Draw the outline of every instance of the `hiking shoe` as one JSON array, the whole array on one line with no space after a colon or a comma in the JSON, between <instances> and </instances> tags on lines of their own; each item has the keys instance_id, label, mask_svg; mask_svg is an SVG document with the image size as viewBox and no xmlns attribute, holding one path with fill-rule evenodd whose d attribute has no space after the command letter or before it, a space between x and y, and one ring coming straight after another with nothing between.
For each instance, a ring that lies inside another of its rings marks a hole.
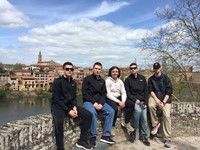
<instances>
[{"instance_id":1,"label":"hiking shoe","mask_svg":"<svg viewBox=\"0 0 200 150\"><path fill-rule=\"evenodd\" d=\"M85 150L92 150L93 148L91 145L84 141L77 140L79 141L76 143L76 147L81 148Z\"/></svg>"},{"instance_id":2,"label":"hiking shoe","mask_svg":"<svg viewBox=\"0 0 200 150\"><path fill-rule=\"evenodd\" d=\"M131 125L130 122L126 124L127 123L123 122L120 124L124 127L130 132L134 131L134 129Z\"/></svg>"},{"instance_id":3,"label":"hiking shoe","mask_svg":"<svg viewBox=\"0 0 200 150\"><path fill-rule=\"evenodd\" d=\"M165 140L164 143L164 147L169 148L171 147L171 141L169 140Z\"/></svg>"},{"instance_id":4,"label":"hiking shoe","mask_svg":"<svg viewBox=\"0 0 200 150\"><path fill-rule=\"evenodd\" d=\"M131 133L130 131L130 138L129 138L131 142L134 142L136 138L136 131L132 131Z\"/></svg>"},{"instance_id":5,"label":"hiking shoe","mask_svg":"<svg viewBox=\"0 0 200 150\"><path fill-rule=\"evenodd\" d=\"M94 149L97 145L96 144L96 137L91 137L90 140L90 146L91 144Z\"/></svg>"},{"instance_id":6,"label":"hiking shoe","mask_svg":"<svg viewBox=\"0 0 200 150\"><path fill-rule=\"evenodd\" d=\"M160 123L158 123L157 126L154 127L151 131L151 135L153 135L157 134L158 130L160 127Z\"/></svg>"},{"instance_id":7,"label":"hiking shoe","mask_svg":"<svg viewBox=\"0 0 200 150\"><path fill-rule=\"evenodd\" d=\"M150 146L150 144L147 138L146 137L143 137L139 139L143 142L144 145L149 146Z\"/></svg>"},{"instance_id":8,"label":"hiking shoe","mask_svg":"<svg viewBox=\"0 0 200 150\"><path fill-rule=\"evenodd\" d=\"M113 144L117 143L111 139L110 136L102 136L100 140L102 142L113 145Z\"/></svg>"},{"instance_id":9,"label":"hiking shoe","mask_svg":"<svg viewBox=\"0 0 200 150\"><path fill-rule=\"evenodd\" d=\"M116 129L117 128L113 127L110 133L111 136L115 136L115 134L116 130L115 132Z\"/></svg>"}]
</instances>

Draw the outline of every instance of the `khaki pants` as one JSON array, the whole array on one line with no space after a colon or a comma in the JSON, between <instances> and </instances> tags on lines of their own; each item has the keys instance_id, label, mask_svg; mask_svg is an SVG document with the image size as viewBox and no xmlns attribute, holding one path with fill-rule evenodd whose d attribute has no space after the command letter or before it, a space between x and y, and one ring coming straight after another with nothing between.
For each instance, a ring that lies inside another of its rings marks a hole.
<instances>
[{"instance_id":1,"label":"khaki pants","mask_svg":"<svg viewBox=\"0 0 200 150\"><path fill-rule=\"evenodd\" d=\"M167 139L170 139L171 137L171 119L170 115L171 105L172 104L166 103L163 109L162 117L163 118L159 119L157 116L157 112L156 114L157 108L156 108L157 106L155 100L150 96L148 104L150 116L151 121L152 125L152 127L154 127L160 122L158 121L161 120L160 124L161 124L160 128L163 133L163 137Z\"/></svg>"}]
</instances>

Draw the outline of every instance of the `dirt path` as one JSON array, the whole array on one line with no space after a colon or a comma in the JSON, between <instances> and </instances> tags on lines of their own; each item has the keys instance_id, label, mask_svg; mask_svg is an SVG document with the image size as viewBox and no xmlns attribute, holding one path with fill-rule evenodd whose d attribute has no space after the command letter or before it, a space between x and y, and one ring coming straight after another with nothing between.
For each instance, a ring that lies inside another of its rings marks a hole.
<instances>
[{"instance_id":1,"label":"dirt path","mask_svg":"<svg viewBox=\"0 0 200 150\"><path fill-rule=\"evenodd\" d=\"M152 140L149 140L149 141L151 144L151 146L146 146L139 140L137 140L133 143L129 142L123 134L119 134L121 135L116 135L114 138L117 143L114 145L110 147L108 147L108 150L160 150L164 149L169 150L200 150L200 137L176 137L172 138L172 143L171 148L164 148L163 143L161 140L162 139L156 138Z\"/></svg>"}]
</instances>

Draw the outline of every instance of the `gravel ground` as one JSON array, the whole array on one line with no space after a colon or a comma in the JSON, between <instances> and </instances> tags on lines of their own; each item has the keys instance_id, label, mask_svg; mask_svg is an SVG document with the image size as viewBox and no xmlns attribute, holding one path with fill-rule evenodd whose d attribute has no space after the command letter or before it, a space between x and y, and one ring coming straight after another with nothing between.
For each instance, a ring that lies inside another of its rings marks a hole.
<instances>
[{"instance_id":1,"label":"gravel ground","mask_svg":"<svg viewBox=\"0 0 200 150\"><path fill-rule=\"evenodd\" d=\"M99 137L97 140L97 147L93 149L96 150L200 150L200 137L194 136L188 136L182 135L184 136L173 137L172 140L171 144L171 148L165 148L163 143L163 139L161 138L157 138L157 137L152 140L149 139L150 144L152 145L148 146L145 146L139 139L138 134L137 132L137 137L133 144L132 142L131 142L127 139L129 139L128 135L125 130L119 129L119 130L115 136L113 138L116 142L116 144L111 146L107 144L100 142L99 141ZM80 150L77 148L73 148L73 150Z\"/></svg>"}]
</instances>

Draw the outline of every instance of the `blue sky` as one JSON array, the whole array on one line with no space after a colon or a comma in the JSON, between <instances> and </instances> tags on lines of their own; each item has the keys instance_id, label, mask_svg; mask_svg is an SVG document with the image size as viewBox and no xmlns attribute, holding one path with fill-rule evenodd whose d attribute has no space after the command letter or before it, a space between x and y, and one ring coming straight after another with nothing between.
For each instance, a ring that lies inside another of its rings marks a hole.
<instances>
[{"instance_id":1,"label":"blue sky","mask_svg":"<svg viewBox=\"0 0 200 150\"><path fill-rule=\"evenodd\" d=\"M127 66L132 62L136 61L141 68L143 68L153 64L152 59L146 55L146 54L136 47L137 43L141 41L141 38L145 36L147 32L153 32L166 23L155 16L155 10L173 6L173 0L101 0L0 0L0 53L1 57L0 62L7 64L23 63L28 65L37 63L37 57L40 50L43 56L43 60L46 61L53 60L61 64L62 64L66 61L71 61L75 66L91 67L95 61L101 61L104 67L108 68L114 65L121 66Z\"/></svg>"}]
</instances>

